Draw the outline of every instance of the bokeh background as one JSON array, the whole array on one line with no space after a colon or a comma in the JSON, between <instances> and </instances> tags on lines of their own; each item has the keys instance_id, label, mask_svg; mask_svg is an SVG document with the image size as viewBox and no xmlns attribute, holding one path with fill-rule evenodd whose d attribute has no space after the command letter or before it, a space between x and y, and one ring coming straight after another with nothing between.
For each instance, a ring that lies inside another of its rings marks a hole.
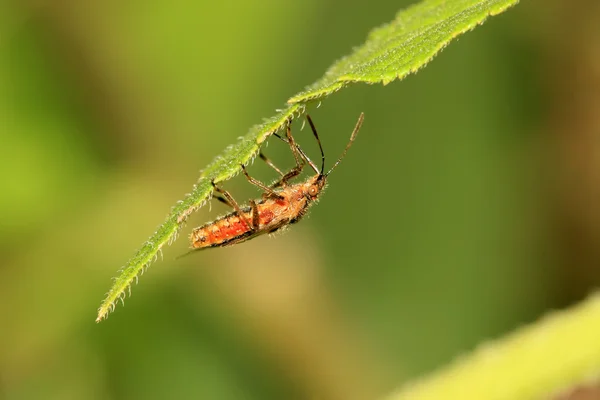
<instances>
[{"instance_id":1,"label":"bokeh background","mask_svg":"<svg viewBox=\"0 0 600 400\"><path fill-rule=\"evenodd\" d=\"M389 20L410 1L339 2L332 0L237 2L152 1L2 1L0 11L0 399L377 399L410 379L434 370L479 345L585 297L600 281L600 8L597 1L542 0L525 2L456 40L423 71L386 87L358 85L335 94L310 111L321 134L329 165L339 156L361 110L366 121L353 149L331 177L328 190L306 220L276 238L263 237L239 246L202 252L182 259L190 229L230 210L216 201L193 216L175 244L149 268L122 307L100 324L94 323L96 311L116 272L163 220L172 205L190 191L203 166L306 85L319 78L329 65L361 43L370 29ZM283 169L293 165L289 149L273 138L264 150ZM260 195L240 175L224 185L240 201ZM309 133L296 124L296 137L316 159L319 153ZM257 161L249 170L265 182L276 176Z\"/></svg>"}]
</instances>

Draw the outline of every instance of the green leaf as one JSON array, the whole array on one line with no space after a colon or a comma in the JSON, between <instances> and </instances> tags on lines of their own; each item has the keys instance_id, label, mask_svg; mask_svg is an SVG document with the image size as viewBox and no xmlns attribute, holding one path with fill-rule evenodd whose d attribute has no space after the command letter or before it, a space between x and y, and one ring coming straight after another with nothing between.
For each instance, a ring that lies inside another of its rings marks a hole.
<instances>
[{"instance_id":1,"label":"green leaf","mask_svg":"<svg viewBox=\"0 0 600 400\"><path fill-rule=\"evenodd\" d=\"M166 220L120 271L105 299L98 310L97 323L106 317L119 300L123 301L133 282L156 257L164 245L175 240L180 229L186 218L212 197L211 181L220 182L229 179L239 173L242 165L248 164L257 153L261 144L272 134L284 128L290 120L303 114L308 102L323 98L351 82L388 83L422 67L452 39L482 23L488 16L498 14L519 0L431 0L422 2L398 13L394 21L374 30L369 35L365 44L355 50L353 54L335 63L322 79L288 101L289 106L261 125L253 127L237 144L226 149L223 155L216 158L204 171L190 194L173 208Z\"/></svg>"},{"instance_id":2,"label":"green leaf","mask_svg":"<svg viewBox=\"0 0 600 400\"><path fill-rule=\"evenodd\" d=\"M484 344L472 354L461 358L451 365L430 376L412 383L387 398L388 400L463 399L528 400L557 398L560 393L575 387L578 383L596 385L599 371L600 349L597 342L600 335L600 294L597 293L584 302L564 311L553 314L531 326L522 329L494 343Z\"/></svg>"},{"instance_id":3,"label":"green leaf","mask_svg":"<svg viewBox=\"0 0 600 400\"><path fill-rule=\"evenodd\" d=\"M364 45L355 49L352 54L343 58L334 64L319 81L310 86L304 91L289 99L288 103L293 104L322 98L353 82L363 82L371 84L380 83L387 84L396 79L401 79L423 67L455 37L470 30L483 23L488 16L499 14L518 2L518 0L432 0L424 1L398 13L394 21L373 30L369 35Z\"/></svg>"},{"instance_id":4,"label":"green leaf","mask_svg":"<svg viewBox=\"0 0 600 400\"><path fill-rule=\"evenodd\" d=\"M304 105L294 105L280 111L277 115L252 128L249 133L236 144L227 148L223 154L215 159L202 173L198 182L184 200L175 205L165 221L119 272L118 277L114 279L113 285L99 308L96 322L100 321L113 311L118 301L124 301L125 294L131 290L131 285L151 262L155 260L165 243L172 243L177 237L178 232L188 216L210 199L213 191L211 182L219 182L227 180L239 173L241 169L240 164L248 164L257 153L261 143L274 133L286 126L292 118L303 113Z\"/></svg>"}]
</instances>

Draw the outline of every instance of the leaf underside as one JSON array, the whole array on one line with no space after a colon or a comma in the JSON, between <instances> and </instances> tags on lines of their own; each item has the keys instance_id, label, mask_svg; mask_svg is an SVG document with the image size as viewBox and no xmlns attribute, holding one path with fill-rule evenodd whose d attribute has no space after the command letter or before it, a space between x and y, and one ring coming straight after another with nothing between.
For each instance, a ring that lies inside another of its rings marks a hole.
<instances>
[{"instance_id":1,"label":"leaf underside","mask_svg":"<svg viewBox=\"0 0 600 400\"><path fill-rule=\"evenodd\" d=\"M119 272L98 311L97 323L108 316L119 300L123 301L133 282L158 255L165 243L174 242L182 225L190 214L206 203L212 196L211 181L221 182L231 178L241 171L241 165L247 165L257 153L262 143L272 134L283 129L291 120L303 114L309 102L320 100L350 83L359 82L386 84L396 79L400 79L424 66L454 38L482 23L488 16L500 13L518 2L517 0L431 0L422 2L399 12L393 21L373 30L368 36L366 42L351 54L335 63L321 79L302 92L288 100L288 106L260 125L255 126L236 144L229 147L204 170L192 192L174 206L165 221Z\"/></svg>"},{"instance_id":2,"label":"leaf underside","mask_svg":"<svg viewBox=\"0 0 600 400\"><path fill-rule=\"evenodd\" d=\"M182 225L189 216L211 198L213 189L211 182L221 182L231 178L241 171L241 164L247 165L257 153L261 143L274 133L286 126L289 120L301 114L304 110L304 105L291 105L263 123L252 128L248 134L239 140L237 144L228 147L221 156L214 159L201 174L198 182L193 188L191 193L187 194L184 200L178 202L172 209L165 221L119 272L118 276L114 278L113 285L99 308L96 322L100 321L113 311L118 301L124 301L125 294L131 290L131 285L152 261L156 259L164 244L171 243L175 240Z\"/></svg>"}]
</instances>

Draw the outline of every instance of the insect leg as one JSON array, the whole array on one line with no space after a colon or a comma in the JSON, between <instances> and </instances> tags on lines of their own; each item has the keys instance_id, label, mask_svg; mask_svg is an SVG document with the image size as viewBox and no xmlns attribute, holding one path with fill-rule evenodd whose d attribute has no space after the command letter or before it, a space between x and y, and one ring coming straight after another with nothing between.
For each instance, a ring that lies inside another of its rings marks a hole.
<instances>
[{"instance_id":1,"label":"insect leg","mask_svg":"<svg viewBox=\"0 0 600 400\"><path fill-rule=\"evenodd\" d=\"M286 132L286 139L285 139L275 133L275 137L276 136L285 142L289 144L293 154L297 165L288 172L282 176L282 178L271 186L272 188L283 187L287 186L287 181L295 177L301 173L305 165L305 161L296 143L291 134L291 127L288 125Z\"/></svg>"},{"instance_id":2,"label":"insect leg","mask_svg":"<svg viewBox=\"0 0 600 400\"><path fill-rule=\"evenodd\" d=\"M302 166L297 166L293 168L287 173L278 181L274 183L271 187L274 188L281 187L279 186L284 187L287 185L287 181L295 177L301 173L304 166L305 165L300 165Z\"/></svg>"},{"instance_id":3,"label":"insect leg","mask_svg":"<svg viewBox=\"0 0 600 400\"><path fill-rule=\"evenodd\" d=\"M284 173L276 166L274 164L271 160L266 157L262 151L259 152L259 157L269 166L274 169L277 173L283 177L284 175Z\"/></svg>"},{"instance_id":4,"label":"insect leg","mask_svg":"<svg viewBox=\"0 0 600 400\"><path fill-rule=\"evenodd\" d=\"M294 168L299 168L301 169L304 165L304 161L302 157L301 158L300 153L298 150L298 146L295 141L291 133L291 127L292 126L288 125L286 131L286 136L296 162L296 167Z\"/></svg>"},{"instance_id":5,"label":"insect leg","mask_svg":"<svg viewBox=\"0 0 600 400\"><path fill-rule=\"evenodd\" d=\"M211 183L214 190L219 193L223 195L230 206L232 206L237 213L241 221L242 221L246 224L248 228L252 230L253 228L250 221L245 218L241 209L237 203L229 193L229 192L219 187L212 180Z\"/></svg>"},{"instance_id":6,"label":"insect leg","mask_svg":"<svg viewBox=\"0 0 600 400\"><path fill-rule=\"evenodd\" d=\"M233 207L231 203L226 199L225 198L218 195L213 195L213 199L214 198L223 203L231 207Z\"/></svg>"},{"instance_id":7,"label":"insect leg","mask_svg":"<svg viewBox=\"0 0 600 400\"><path fill-rule=\"evenodd\" d=\"M253 231L259 230L259 223L260 223L259 219L259 215L258 208L255 201L251 200L249 201L252 212L252 214Z\"/></svg>"},{"instance_id":8,"label":"insect leg","mask_svg":"<svg viewBox=\"0 0 600 400\"><path fill-rule=\"evenodd\" d=\"M282 196L277 193L271 188L259 181L251 177L248 173L244 165L241 165L242 170L248 181L258 187L262 189L267 193L272 196L280 198L282 198Z\"/></svg>"}]
</instances>

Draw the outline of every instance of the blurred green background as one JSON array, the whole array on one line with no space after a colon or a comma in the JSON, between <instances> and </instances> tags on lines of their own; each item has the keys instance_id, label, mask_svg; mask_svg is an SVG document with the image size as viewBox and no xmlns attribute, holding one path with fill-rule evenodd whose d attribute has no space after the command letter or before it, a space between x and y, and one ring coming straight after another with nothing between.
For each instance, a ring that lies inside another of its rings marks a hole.
<instances>
[{"instance_id":1,"label":"blurred green background","mask_svg":"<svg viewBox=\"0 0 600 400\"><path fill-rule=\"evenodd\" d=\"M162 221L172 205L191 189L202 168L262 118L270 116L292 95L321 76L329 65L361 43L370 29L389 20L410 1L337 2L332 0L236 2L153 1L101 2L3 0L0 11L0 399L306 399L366 399L381 396L407 380L436 369L478 345L532 321L548 311L582 299L600 280L600 7L597 1L533 0L522 4L456 40L423 71L386 87L358 85L334 95L310 110L321 135L330 166L341 152L361 110L366 121L354 147L330 179L329 188L309 217L284 234L174 260L187 249L190 229L230 210L216 201L193 216L179 238L133 287L133 295L101 324L94 324L96 310L117 271ZM293 165L289 149L273 138L264 150L283 169ZM260 195L241 176L224 184L239 201ZM309 134L295 126L297 138L314 158L319 154ZM276 177L258 161L248 170L266 182Z\"/></svg>"}]
</instances>

